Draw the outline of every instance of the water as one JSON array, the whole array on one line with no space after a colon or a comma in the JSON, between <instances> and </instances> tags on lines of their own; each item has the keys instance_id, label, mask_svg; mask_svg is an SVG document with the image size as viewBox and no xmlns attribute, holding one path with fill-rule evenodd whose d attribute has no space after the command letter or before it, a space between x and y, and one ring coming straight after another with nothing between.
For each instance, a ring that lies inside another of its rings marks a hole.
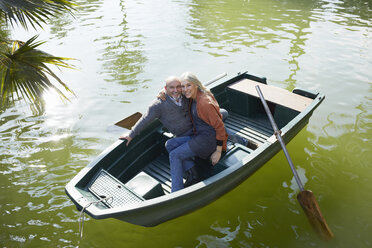
<instances>
[{"instance_id":1,"label":"water","mask_svg":"<svg viewBox=\"0 0 372 248\"><path fill-rule=\"evenodd\" d=\"M91 0L81 1L74 18L67 15L53 20L44 30L28 31L16 28L10 33L14 39L25 40L39 32L39 40L48 41L40 48L55 55L78 59L72 63L80 70L63 70L57 74L75 91L77 98L71 97L71 102L63 104L51 93L45 96L48 104L44 114L34 116L21 101L0 114L0 243L2 247L272 247L372 247L371 161L372 77L371 1L324 1L225 0L197 1L160 0L146 1ZM109 131L113 123L136 111L144 111L162 86L165 78L172 74L179 75L184 71L194 71L204 82L225 71L231 76L245 70L259 76L266 76L270 84L291 90L296 87L319 91L326 95L326 99L313 115L308 126L287 146L306 188L313 191L335 236L331 242L320 241L311 229L296 199L297 188L283 153L278 154L248 180L228 194L200 210L153 228L145 228L114 220L86 219L83 241L79 240L77 211L64 192L64 185L105 148L116 140L118 133Z\"/></svg>"}]
</instances>

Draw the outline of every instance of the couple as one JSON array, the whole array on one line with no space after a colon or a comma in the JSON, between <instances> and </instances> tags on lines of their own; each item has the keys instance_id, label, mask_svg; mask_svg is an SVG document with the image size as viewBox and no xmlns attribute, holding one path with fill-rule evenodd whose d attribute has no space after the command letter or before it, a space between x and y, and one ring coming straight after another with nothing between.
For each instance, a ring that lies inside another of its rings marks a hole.
<instances>
[{"instance_id":1,"label":"couple","mask_svg":"<svg viewBox=\"0 0 372 248\"><path fill-rule=\"evenodd\" d=\"M201 83L195 75L189 72L184 72L180 78L174 76L170 77L166 80L165 91L166 93L165 100L157 99L150 105L147 112L136 124L128 135L124 135L119 138L128 140L127 144L157 117L167 129L176 136L166 142L166 148L169 153L169 158L171 170L172 184L172 193L185 187L182 180L185 170L189 175L188 181L195 179L192 170L195 164L193 158L197 156L203 159L209 158L214 166L220 160L222 151L226 149L227 136L219 106L212 93L206 88Z\"/></svg>"}]
</instances>

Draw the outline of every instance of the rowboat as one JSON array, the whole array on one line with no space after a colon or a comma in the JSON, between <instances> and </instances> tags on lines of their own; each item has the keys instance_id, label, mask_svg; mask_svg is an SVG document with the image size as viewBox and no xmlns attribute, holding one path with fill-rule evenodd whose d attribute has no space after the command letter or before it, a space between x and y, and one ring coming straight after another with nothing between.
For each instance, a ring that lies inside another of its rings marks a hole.
<instances>
[{"instance_id":1,"label":"rowboat","mask_svg":"<svg viewBox=\"0 0 372 248\"><path fill-rule=\"evenodd\" d=\"M229 114L225 122L226 128L249 141L247 145L243 145L232 140L228 140L227 150L215 166L208 166L207 161L196 159L196 166L202 169L203 180L193 185L176 192L171 193L171 179L168 155L163 144L172 136L157 119L153 122L127 146L125 140L117 140L77 174L65 187L66 192L78 209L97 219L113 218L141 226L155 226L200 208L210 203L242 183L261 167L281 149L254 86L258 84L269 105L270 110L280 130L284 142L288 143L308 122L313 112L325 98L322 94L300 89L295 89L291 92L284 89L268 85L265 78L254 76L245 72L238 74L223 82L215 83L211 90L221 107L227 110Z\"/></svg>"}]
</instances>

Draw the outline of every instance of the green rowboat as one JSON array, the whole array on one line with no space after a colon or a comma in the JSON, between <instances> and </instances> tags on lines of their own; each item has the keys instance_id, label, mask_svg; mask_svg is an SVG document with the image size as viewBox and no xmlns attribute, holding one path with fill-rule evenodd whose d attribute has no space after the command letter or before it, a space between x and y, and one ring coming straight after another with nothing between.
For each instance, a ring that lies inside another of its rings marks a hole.
<instances>
[{"instance_id":1,"label":"green rowboat","mask_svg":"<svg viewBox=\"0 0 372 248\"><path fill-rule=\"evenodd\" d=\"M204 171L205 179L200 182L179 191L171 193L171 179L168 155L164 145L167 140L172 137L157 119L149 126L126 147L126 141L118 140L105 150L93 161L73 178L65 187L66 192L78 209L82 210L95 219L115 218L130 223L143 226L154 226L193 211L210 203L242 183L277 153L281 150L280 145L273 134L273 130L267 117L264 109L255 89L255 85L259 85L285 141L287 143L307 124L313 112L324 99L324 95L295 88L292 92L276 87L267 85L265 78L257 77L246 73L241 73L222 83L215 83L211 90L222 108L227 109L229 114L225 122L226 127L249 141L249 146L244 146L229 140L227 152L223 156L218 164Z\"/></svg>"}]
</instances>

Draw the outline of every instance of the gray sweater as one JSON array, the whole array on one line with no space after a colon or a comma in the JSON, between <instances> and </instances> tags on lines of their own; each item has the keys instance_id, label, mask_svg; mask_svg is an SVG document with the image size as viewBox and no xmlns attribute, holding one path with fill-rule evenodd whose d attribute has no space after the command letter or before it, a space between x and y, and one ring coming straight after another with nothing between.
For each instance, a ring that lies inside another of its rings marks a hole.
<instances>
[{"instance_id":1,"label":"gray sweater","mask_svg":"<svg viewBox=\"0 0 372 248\"><path fill-rule=\"evenodd\" d=\"M173 102L167 94L165 102L157 98L150 106L147 111L134 126L129 134L130 137L133 138L137 135L153 121L158 118L161 122L168 130L170 132L176 136L182 136L186 134L191 134L192 128L192 123L189 114L188 105L189 107L188 100L182 95L182 106L180 107Z\"/></svg>"}]
</instances>

